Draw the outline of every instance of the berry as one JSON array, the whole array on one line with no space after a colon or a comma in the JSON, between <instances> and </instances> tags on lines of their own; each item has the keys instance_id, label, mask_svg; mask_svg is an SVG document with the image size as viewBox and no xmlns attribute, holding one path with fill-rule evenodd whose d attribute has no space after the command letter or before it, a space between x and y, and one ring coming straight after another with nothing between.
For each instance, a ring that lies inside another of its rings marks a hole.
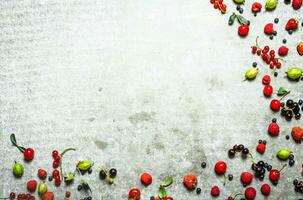
<instances>
[{"instance_id":1,"label":"berry","mask_svg":"<svg viewBox=\"0 0 303 200\"><path fill-rule=\"evenodd\" d=\"M288 42L286 41L288 40L284 39L283 38L282 43L286 44Z\"/></svg>"},{"instance_id":2,"label":"berry","mask_svg":"<svg viewBox=\"0 0 303 200\"><path fill-rule=\"evenodd\" d=\"M251 187L248 187L245 191L245 197L247 200L251 200L255 199L256 195L256 191L255 188Z\"/></svg>"},{"instance_id":3,"label":"berry","mask_svg":"<svg viewBox=\"0 0 303 200\"><path fill-rule=\"evenodd\" d=\"M220 190L218 186L213 186L211 189L211 195L214 197L216 197L220 195Z\"/></svg>"},{"instance_id":4,"label":"berry","mask_svg":"<svg viewBox=\"0 0 303 200\"><path fill-rule=\"evenodd\" d=\"M37 174L40 179L44 180L47 176L47 172L43 169L39 169Z\"/></svg>"},{"instance_id":5,"label":"berry","mask_svg":"<svg viewBox=\"0 0 303 200\"><path fill-rule=\"evenodd\" d=\"M279 100L275 99L273 99L270 104L270 108L274 111L279 111L281 106L281 104Z\"/></svg>"},{"instance_id":6,"label":"berry","mask_svg":"<svg viewBox=\"0 0 303 200\"><path fill-rule=\"evenodd\" d=\"M258 47L254 46L252 48L252 52L254 55L257 51L257 48Z\"/></svg>"},{"instance_id":7,"label":"berry","mask_svg":"<svg viewBox=\"0 0 303 200\"><path fill-rule=\"evenodd\" d=\"M53 169L52 176L55 178L60 176L60 174L59 170L55 169L54 171Z\"/></svg>"},{"instance_id":8,"label":"berry","mask_svg":"<svg viewBox=\"0 0 303 200\"><path fill-rule=\"evenodd\" d=\"M27 190L30 192L35 192L37 187L37 181L35 180L29 180L27 183Z\"/></svg>"},{"instance_id":9,"label":"berry","mask_svg":"<svg viewBox=\"0 0 303 200\"><path fill-rule=\"evenodd\" d=\"M55 162L56 161L59 162L60 160L60 156L59 155L55 155L53 158Z\"/></svg>"},{"instance_id":10,"label":"berry","mask_svg":"<svg viewBox=\"0 0 303 200\"><path fill-rule=\"evenodd\" d=\"M206 166L206 162L202 162L201 165L202 168L205 168Z\"/></svg>"},{"instance_id":11,"label":"berry","mask_svg":"<svg viewBox=\"0 0 303 200\"><path fill-rule=\"evenodd\" d=\"M197 184L197 177L195 175L191 174L188 174L184 176L183 179L183 183L185 187L189 190L194 190L196 188Z\"/></svg>"},{"instance_id":12,"label":"berry","mask_svg":"<svg viewBox=\"0 0 303 200\"><path fill-rule=\"evenodd\" d=\"M303 54L303 42L300 42L297 46L297 51L300 56L302 56Z\"/></svg>"},{"instance_id":13,"label":"berry","mask_svg":"<svg viewBox=\"0 0 303 200\"><path fill-rule=\"evenodd\" d=\"M117 170L115 168L111 168L109 171L109 176L112 178L116 177L117 173Z\"/></svg>"},{"instance_id":14,"label":"berry","mask_svg":"<svg viewBox=\"0 0 303 200\"><path fill-rule=\"evenodd\" d=\"M303 0L302 2L302 0L293 0L292 3L292 7L296 10L300 9L302 5Z\"/></svg>"},{"instance_id":15,"label":"berry","mask_svg":"<svg viewBox=\"0 0 303 200\"><path fill-rule=\"evenodd\" d=\"M223 161L219 161L215 164L215 168L214 169L217 174L224 174L225 173L227 168L227 164Z\"/></svg>"},{"instance_id":16,"label":"berry","mask_svg":"<svg viewBox=\"0 0 303 200\"><path fill-rule=\"evenodd\" d=\"M71 194L71 192L70 191L66 191L65 194L65 198L70 198Z\"/></svg>"},{"instance_id":17,"label":"berry","mask_svg":"<svg viewBox=\"0 0 303 200\"><path fill-rule=\"evenodd\" d=\"M261 193L265 196L269 196L271 191L271 187L267 184L263 184L261 187Z\"/></svg>"},{"instance_id":18,"label":"berry","mask_svg":"<svg viewBox=\"0 0 303 200\"><path fill-rule=\"evenodd\" d=\"M28 148L26 149L25 150L23 153L25 162L26 161L31 161L34 157L34 149L30 148Z\"/></svg>"},{"instance_id":19,"label":"berry","mask_svg":"<svg viewBox=\"0 0 303 200\"><path fill-rule=\"evenodd\" d=\"M280 131L280 128L278 124L277 123L273 123L273 122L269 124L268 129L268 134L272 136L278 136Z\"/></svg>"},{"instance_id":20,"label":"berry","mask_svg":"<svg viewBox=\"0 0 303 200\"><path fill-rule=\"evenodd\" d=\"M236 152L234 151L236 150L230 149L229 148L228 155L231 159L232 158L234 157Z\"/></svg>"},{"instance_id":21,"label":"berry","mask_svg":"<svg viewBox=\"0 0 303 200\"><path fill-rule=\"evenodd\" d=\"M264 153L266 149L266 145L262 143L263 144L258 144L256 148L256 151L261 154L265 154Z\"/></svg>"},{"instance_id":22,"label":"berry","mask_svg":"<svg viewBox=\"0 0 303 200\"><path fill-rule=\"evenodd\" d=\"M52 152L52 156L54 159L54 157L59 155L58 151L57 150L53 150Z\"/></svg>"},{"instance_id":23,"label":"berry","mask_svg":"<svg viewBox=\"0 0 303 200\"><path fill-rule=\"evenodd\" d=\"M150 185L152 182L152 176L148 173L145 173L141 174L141 183L146 186Z\"/></svg>"},{"instance_id":24,"label":"berry","mask_svg":"<svg viewBox=\"0 0 303 200\"><path fill-rule=\"evenodd\" d=\"M274 33L273 24L271 23L269 23L265 25L264 29L264 33L268 35L272 35Z\"/></svg>"},{"instance_id":25,"label":"berry","mask_svg":"<svg viewBox=\"0 0 303 200\"><path fill-rule=\"evenodd\" d=\"M289 49L285 46L281 46L278 50L278 54L281 56L286 56L288 53Z\"/></svg>"},{"instance_id":26,"label":"berry","mask_svg":"<svg viewBox=\"0 0 303 200\"><path fill-rule=\"evenodd\" d=\"M140 200L140 197L141 193L139 189L137 188L132 188L129 192L129 199L134 200Z\"/></svg>"},{"instance_id":27,"label":"berry","mask_svg":"<svg viewBox=\"0 0 303 200\"><path fill-rule=\"evenodd\" d=\"M300 143L301 143L301 142L303 138L303 129L301 127L297 126L295 127L293 127L291 132L292 138L296 141L294 142Z\"/></svg>"},{"instance_id":28,"label":"berry","mask_svg":"<svg viewBox=\"0 0 303 200\"><path fill-rule=\"evenodd\" d=\"M263 75L262 82L264 85L269 85L271 81L271 79L269 75L265 75L264 77Z\"/></svg>"},{"instance_id":29,"label":"berry","mask_svg":"<svg viewBox=\"0 0 303 200\"><path fill-rule=\"evenodd\" d=\"M238 32L239 36L244 37L248 35L249 31L249 26L244 24L242 26L241 24L238 28Z\"/></svg>"},{"instance_id":30,"label":"berry","mask_svg":"<svg viewBox=\"0 0 303 200\"><path fill-rule=\"evenodd\" d=\"M84 188L83 187L82 185L78 185L77 188L78 191L80 191Z\"/></svg>"},{"instance_id":31,"label":"berry","mask_svg":"<svg viewBox=\"0 0 303 200\"><path fill-rule=\"evenodd\" d=\"M196 192L198 195L201 194L201 188L197 188L196 191Z\"/></svg>"},{"instance_id":32,"label":"berry","mask_svg":"<svg viewBox=\"0 0 303 200\"><path fill-rule=\"evenodd\" d=\"M162 200L173 200L173 198L171 197L166 197Z\"/></svg>"},{"instance_id":33,"label":"berry","mask_svg":"<svg viewBox=\"0 0 303 200\"><path fill-rule=\"evenodd\" d=\"M233 175L232 174L228 174L228 180L231 181L233 180Z\"/></svg>"},{"instance_id":34,"label":"berry","mask_svg":"<svg viewBox=\"0 0 303 200\"><path fill-rule=\"evenodd\" d=\"M271 95L273 92L273 87L270 85L265 85L263 90L263 94L267 97L271 96Z\"/></svg>"},{"instance_id":35,"label":"berry","mask_svg":"<svg viewBox=\"0 0 303 200\"><path fill-rule=\"evenodd\" d=\"M104 180L107 176L106 172L103 170L102 170L99 172L99 176L101 180Z\"/></svg>"},{"instance_id":36,"label":"berry","mask_svg":"<svg viewBox=\"0 0 303 200\"><path fill-rule=\"evenodd\" d=\"M253 13L255 13L260 12L262 8L262 4L258 2L254 2L252 5L251 9Z\"/></svg>"},{"instance_id":37,"label":"berry","mask_svg":"<svg viewBox=\"0 0 303 200\"><path fill-rule=\"evenodd\" d=\"M248 148L244 148L242 151L243 154L245 155L249 154L249 149Z\"/></svg>"},{"instance_id":38,"label":"berry","mask_svg":"<svg viewBox=\"0 0 303 200\"><path fill-rule=\"evenodd\" d=\"M57 161L53 161L53 168L58 168L59 166L59 162Z\"/></svg>"},{"instance_id":39,"label":"berry","mask_svg":"<svg viewBox=\"0 0 303 200\"><path fill-rule=\"evenodd\" d=\"M15 192L11 192L9 196L11 199L15 199L16 197L16 193Z\"/></svg>"},{"instance_id":40,"label":"berry","mask_svg":"<svg viewBox=\"0 0 303 200\"><path fill-rule=\"evenodd\" d=\"M58 187L61 185L61 181L60 176L56 176L58 177L55 177L55 181L53 182L55 182L55 186Z\"/></svg>"},{"instance_id":41,"label":"berry","mask_svg":"<svg viewBox=\"0 0 303 200\"><path fill-rule=\"evenodd\" d=\"M289 32L290 35L292 33L292 31L297 30L298 26L298 21L296 19L292 18L290 19L289 19L285 27L285 28L287 31L291 31L291 33Z\"/></svg>"},{"instance_id":42,"label":"berry","mask_svg":"<svg viewBox=\"0 0 303 200\"><path fill-rule=\"evenodd\" d=\"M276 24L279 22L279 18L275 18L274 20L274 24L275 22Z\"/></svg>"},{"instance_id":43,"label":"berry","mask_svg":"<svg viewBox=\"0 0 303 200\"><path fill-rule=\"evenodd\" d=\"M276 169L272 169L271 171L270 169L269 175L269 179L273 182L278 181L280 178L280 171Z\"/></svg>"},{"instance_id":44,"label":"berry","mask_svg":"<svg viewBox=\"0 0 303 200\"><path fill-rule=\"evenodd\" d=\"M241 177L240 175L240 179L243 185L245 186L249 185L252 181L253 179L253 175L251 173L247 172L242 172Z\"/></svg>"}]
</instances>

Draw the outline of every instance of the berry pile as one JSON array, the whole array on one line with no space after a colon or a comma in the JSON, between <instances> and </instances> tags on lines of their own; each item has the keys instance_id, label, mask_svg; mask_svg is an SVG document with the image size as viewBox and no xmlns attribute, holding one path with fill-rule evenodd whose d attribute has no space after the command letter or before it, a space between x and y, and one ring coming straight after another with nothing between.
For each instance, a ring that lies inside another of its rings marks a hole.
<instances>
[{"instance_id":1,"label":"berry pile","mask_svg":"<svg viewBox=\"0 0 303 200\"><path fill-rule=\"evenodd\" d=\"M242 156L246 157L246 156L250 154L249 149L245 147L243 146L245 145L240 144L238 145L234 145L233 148L228 150L228 156L231 158L235 157L236 153L242 153Z\"/></svg>"},{"instance_id":2,"label":"berry pile","mask_svg":"<svg viewBox=\"0 0 303 200\"><path fill-rule=\"evenodd\" d=\"M268 65L270 69L280 69L282 65L278 57L277 59L275 50L271 49L270 48L268 45L264 46L263 49L259 47L258 42L258 36L256 40L256 45L251 47L252 49L252 53L254 54L258 54L256 55L261 56L262 60Z\"/></svg>"},{"instance_id":3,"label":"berry pile","mask_svg":"<svg viewBox=\"0 0 303 200\"><path fill-rule=\"evenodd\" d=\"M214 5L212 6L216 9L219 9L223 15L224 13L225 15L227 8L226 4L223 3L223 0L210 0L210 3Z\"/></svg>"},{"instance_id":4,"label":"berry pile","mask_svg":"<svg viewBox=\"0 0 303 200\"><path fill-rule=\"evenodd\" d=\"M256 163L253 163L251 167L251 168L255 173L255 177L259 179L261 181L263 181L265 177L266 170L269 171L272 169L272 166L265 162L261 160Z\"/></svg>"},{"instance_id":5,"label":"berry pile","mask_svg":"<svg viewBox=\"0 0 303 200\"><path fill-rule=\"evenodd\" d=\"M18 196L15 192L11 192L9 198L7 199L14 200L14 199L21 200L35 200L35 197L29 193L28 194L22 193L18 194Z\"/></svg>"},{"instance_id":6,"label":"berry pile","mask_svg":"<svg viewBox=\"0 0 303 200\"><path fill-rule=\"evenodd\" d=\"M281 110L281 116L286 117L284 118L288 121L290 121L294 116L297 120L301 118L300 110L302 110L303 112L303 108L302 103L303 105L303 100L299 100L298 102L294 102L292 99L288 99L285 104L283 101L281 104L282 109ZM300 107L301 105L301 109Z\"/></svg>"}]
</instances>

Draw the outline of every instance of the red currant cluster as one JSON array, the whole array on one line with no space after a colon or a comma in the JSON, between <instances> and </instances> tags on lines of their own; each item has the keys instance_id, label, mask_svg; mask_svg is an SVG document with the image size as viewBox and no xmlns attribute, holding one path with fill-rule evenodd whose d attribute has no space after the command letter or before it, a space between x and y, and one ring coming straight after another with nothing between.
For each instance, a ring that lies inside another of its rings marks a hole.
<instances>
[{"instance_id":1,"label":"red currant cluster","mask_svg":"<svg viewBox=\"0 0 303 200\"><path fill-rule=\"evenodd\" d=\"M29 194L21 193L17 195L15 192L11 192L9 198L9 199L14 200L14 199L21 200L35 200L35 197L32 195L28 193Z\"/></svg>"},{"instance_id":2,"label":"red currant cluster","mask_svg":"<svg viewBox=\"0 0 303 200\"><path fill-rule=\"evenodd\" d=\"M252 46L252 53L262 57L262 59L268 66L269 64L269 68L272 69L277 68L275 69L280 69L282 65L278 58L276 58L275 52L276 51L272 49L270 50L269 46L266 45L262 50L258 45L254 45L256 46Z\"/></svg>"},{"instance_id":3,"label":"red currant cluster","mask_svg":"<svg viewBox=\"0 0 303 200\"><path fill-rule=\"evenodd\" d=\"M60 159L61 159L59 154L57 150L53 150L52 155L53 159L54 159L53 163L53 167L54 169L52 173L52 176L54 180L55 186L57 186L57 187L61 185L61 179L59 170L55 169L59 167L60 163Z\"/></svg>"},{"instance_id":4,"label":"red currant cluster","mask_svg":"<svg viewBox=\"0 0 303 200\"><path fill-rule=\"evenodd\" d=\"M215 9L219 9L223 15L224 13L225 15L227 8L226 4L223 3L223 0L210 0L210 3L213 4L213 5Z\"/></svg>"}]
</instances>

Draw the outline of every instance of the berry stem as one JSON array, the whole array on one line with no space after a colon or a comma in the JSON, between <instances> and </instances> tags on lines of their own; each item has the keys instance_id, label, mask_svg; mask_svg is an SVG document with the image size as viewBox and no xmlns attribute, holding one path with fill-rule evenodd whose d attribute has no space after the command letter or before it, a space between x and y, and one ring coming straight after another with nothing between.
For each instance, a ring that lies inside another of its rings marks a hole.
<instances>
[{"instance_id":1,"label":"berry stem","mask_svg":"<svg viewBox=\"0 0 303 200\"><path fill-rule=\"evenodd\" d=\"M287 91L280 99L280 101L289 94L290 94L290 91Z\"/></svg>"},{"instance_id":2,"label":"berry stem","mask_svg":"<svg viewBox=\"0 0 303 200\"><path fill-rule=\"evenodd\" d=\"M64 154L68 152L69 151L74 151L77 149L73 148L68 148L64 150L60 155L59 165L61 176L64 177L63 167L62 166L62 162Z\"/></svg>"},{"instance_id":3,"label":"berry stem","mask_svg":"<svg viewBox=\"0 0 303 200\"><path fill-rule=\"evenodd\" d=\"M278 171L280 172L284 169L286 168L287 164L284 164L280 170Z\"/></svg>"}]
</instances>

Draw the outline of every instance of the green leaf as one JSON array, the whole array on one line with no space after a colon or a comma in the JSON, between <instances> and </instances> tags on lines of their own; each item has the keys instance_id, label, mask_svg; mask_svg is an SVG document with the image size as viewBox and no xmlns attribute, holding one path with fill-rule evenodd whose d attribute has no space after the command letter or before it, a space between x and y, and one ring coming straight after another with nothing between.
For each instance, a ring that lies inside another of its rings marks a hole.
<instances>
[{"instance_id":1,"label":"green leaf","mask_svg":"<svg viewBox=\"0 0 303 200\"><path fill-rule=\"evenodd\" d=\"M236 18L236 16L234 12L229 18L228 23L229 25L233 25Z\"/></svg>"},{"instance_id":2,"label":"green leaf","mask_svg":"<svg viewBox=\"0 0 303 200\"><path fill-rule=\"evenodd\" d=\"M167 192L166 192L165 188L160 186L158 194L159 198L162 199L166 197L167 196Z\"/></svg>"},{"instance_id":3,"label":"green leaf","mask_svg":"<svg viewBox=\"0 0 303 200\"><path fill-rule=\"evenodd\" d=\"M278 91L277 95L280 96L282 96L288 93L288 92L285 88L281 87L278 89Z\"/></svg>"},{"instance_id":4,"label":"green leaf","mask_svg":"<svg viewBox=\"0 0 303 200\"><path fill-rule=\"evenodd\" d=\"M173 182L173 177L168 177L164 182L162 185L163 187L167 187L171 185Z\"/></svg>"},{"instance_id":5,"label":"green leaf","mask_svg":"<svg viewBox=\"0 0 303 200\"><path fill-rule=\"evenodd\" d=\"M239 15L237 15L237 19L238 21L241 25L248 24L248 22L243 16Z\"/></svg>"}]
</instances>

